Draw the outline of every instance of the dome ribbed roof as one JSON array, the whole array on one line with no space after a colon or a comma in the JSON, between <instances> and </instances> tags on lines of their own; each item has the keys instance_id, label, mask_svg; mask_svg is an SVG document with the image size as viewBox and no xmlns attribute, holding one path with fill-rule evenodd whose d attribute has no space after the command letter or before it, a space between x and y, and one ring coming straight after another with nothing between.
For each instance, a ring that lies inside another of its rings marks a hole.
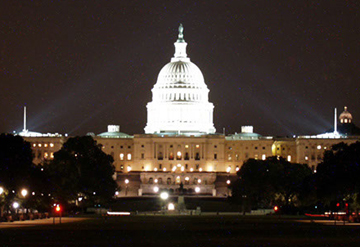
<instances>
[{"instance_id":1,"label":"dome ribbed roof","mask_svg":"<svg viewBox=\"0 0 360 247\"><path fill-rule=\"evenodd\" d=\"M196 88L201 88L206 87L207 89L204 79L203 75L199 68L192 62L177 61L175 62L171 62L165 65L161 70L158 76L157 82L154 87L161 88L175 88L179 87Z\"/></svg>"}]
</instances>

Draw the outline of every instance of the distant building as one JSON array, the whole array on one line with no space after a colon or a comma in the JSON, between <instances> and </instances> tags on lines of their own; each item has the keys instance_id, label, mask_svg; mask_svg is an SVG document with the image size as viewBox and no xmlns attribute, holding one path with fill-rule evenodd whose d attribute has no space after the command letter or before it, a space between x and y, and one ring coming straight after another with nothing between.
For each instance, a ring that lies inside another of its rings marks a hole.
<instances>
[{"instance_id":1,"label":"distant building","mask_svg":"<svg viewBox=\"0 0 360 247\"><path fill-rule=\"evenodd\" d=\"M302 136L291 138L277 138L270 136L262 136L253 132L253 126L241 126L241 132L226 136L215 132L213 121L213 104L209 102L208 97L209 90L206 85L204 78L199 68L191 62L186 53L186 43L183 37L183 29L180 25L178 38L175 44L175 53L171 61L162 68L152 91L153 97L147 106L148 116L144 134L129 135L120 131L120 125L109 125L107 132L92 136L101 145L104 152L113 156L116 173L116 178L122 190L118 196L154 195L165 189L177 194L181 183L187 195L198 195L227 196L230 192L227 186L236 179L236 173L247 159L251 158L263 160L270 156L280 156L291 162L306 163L315 173L318 164L322 161L324 151L339 142L352 143L358 141L360 133L358 128L353 124L353 118L346 108L340 115L340 125L327 133L313 136ZM24 130L19 134L30 142L35 156L35 163L40 163L54 157L54 153L60 149L68 137L57 134L52 135L29 132L24 123Z\"/></svg>"}]
</instances>

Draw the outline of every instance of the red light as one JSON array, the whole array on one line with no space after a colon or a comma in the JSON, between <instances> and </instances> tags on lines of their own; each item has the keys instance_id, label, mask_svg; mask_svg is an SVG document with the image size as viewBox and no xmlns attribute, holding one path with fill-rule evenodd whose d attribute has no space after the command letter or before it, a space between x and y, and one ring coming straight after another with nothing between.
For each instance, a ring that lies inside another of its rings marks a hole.
<instances>
[{"instance_id":1,"label":"red light","mask_svg":"<svg viewBox=\"0 0 360 247\"><path fill-rule=\"evenodd\" d=\"M348 207L348 203L346 203L345 206Z\"/></svg>"},{"instance_id":2,"label":"red light","mask_svg":"<svg viewBox=\"0 0 360 247\"><path fill-rule=\"evenodd\" d=\"M340 205L340 203L337 203L336 206L339 207Z\"/></svg>"},{"instance_id":3,"label":"red light","mask_svg":"<svg viewBox=\"0 0 360 247\"><path fill-rule=\"evenodd\" d=\"M60 205L57 205L55 209L56 212L60 212L61 210L61 209Z\"/></svg>"},{"instance_id":4,"label":"red light","mask_svg":"<svg viewBox=\"0 0 360 247\"><path fill-rule=\"evenodd\" d=\"M275 206L274 209L275 213L276 212L279 210L278 206Z\"/></svg>"}]
</instances>

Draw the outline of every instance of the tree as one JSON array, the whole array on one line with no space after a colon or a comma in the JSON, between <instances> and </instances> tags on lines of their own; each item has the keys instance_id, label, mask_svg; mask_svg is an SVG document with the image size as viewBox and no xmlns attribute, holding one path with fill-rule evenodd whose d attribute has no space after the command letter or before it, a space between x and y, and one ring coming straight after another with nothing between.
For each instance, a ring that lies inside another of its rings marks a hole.
<instances>
[{"instance_id":1,"label":"tree","mask_svg":"<svg viewBox=\"0 0 360 247\"><path fill-rule=\"evenodd\" d=\"M112 156L105 154L93 138L89 136L83 137L76 137L68 139L60 150L54 154L54 158L46 167L47 172L51 181L54 195L60 202L76 202L80 196L87 204L101 203L106 203L113 197L118 185L113 179L114 169Z\"/></svg>"},{"instance_id":2,"label":"tree","mask_svg":"<svg viewBox=\"0 0 360 247\"><path fill-rule=\"evenodd\" d=\"M265 160L258 160L250 159L244 163L238 173L239 179L234 183L232 196L239 198L247 198L246 200L254 207L271 207L275 202L288 206L291 204L298 203L300 198L304 198L304 194L309 192L309 185L311 181L312 175L311 169L306 166L308 165L291 163L282 158L274 157L269 157Z\"/></svg>"},{"instance_id":3,"label":"tree","mask_svg":"<svg viewBox=\"0 0 360 247\"><path fill-rule=\"evenodd\" d=\"M323 162L320 163L317 168L316 178L317 192L319 198L328 206L333 206L340 202L346 201L355 202L359 205L359 201L360 183L359 179L360 175L360 141L349 145L344 143L340 143L333 146L332 149L325 152Z\"/></svg>"},{"instance_id":4,"label":"tree","mask_svg":"<svg viewBox=\"0 0 360 247\"><path fill-rule=\"evenodd\" d=\"M0 200L1 216L3 216L4 209L9 207L10 203L15 197L19 195L21 189L26 188L28 189L31 185L32 178L32 174L35 166L32 162L33 157L31 148L29 143L25 141L22 137L18 136L14 136L10 134L0 134L0 187L2 188L2 192L0 196Z\"/></svg>"},{"instance_id":5,"label":"tree","mask_svg":"<svg viewBox=\"0 0 360 247\"><path fill-rule=\"evenodd\" d=\"M275 191L270 182L269 168L268 164L261 160L249 159L243 165L237 174L240 178L232 185L232 194L235 200L237 200L248 206L255 208L257 207L261 207L265 208L269 206L274 196Z\"/></svg>"}]
</instances>

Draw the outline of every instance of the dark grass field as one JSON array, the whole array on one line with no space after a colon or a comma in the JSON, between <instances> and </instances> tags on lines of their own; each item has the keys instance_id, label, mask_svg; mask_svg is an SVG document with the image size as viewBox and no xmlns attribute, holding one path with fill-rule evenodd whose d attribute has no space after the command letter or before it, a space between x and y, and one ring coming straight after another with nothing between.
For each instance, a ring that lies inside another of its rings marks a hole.
<instances>
[{"instance_id":1,"label":"dark grass field","mask_svg":"<svg viewBox=\"0 0 360 247\"><path fill-rule=\"evenodd\" d=\"M129 216L101 218L93 216L87 220L80 222L56 225L4 229L0 229L0 246L360 246L360 226L327 225L312 223L299 223L297 218L269 216L258 217L252 216Z\"/></svg>"},{"instance_id":2,"label":"dark grass field","mask_svg":"<svg viewBox=\"0 0 360 247\"><path fill-rule=\"evenodd\" d=\"M198 207L200 207L202 212L241 212L243 209L241 205L234 204L229 202L226 198L211 198L213 197L205 198L189 197L185 197L184 199L187 209L194 210ZM112 204L111 209L114 211L133 211L131 212L140 211L157 211L161 209L162 202L160 198L156 197L123 197ZM172 202L177 204L178 197L176 196L168 198L167 203Z\"/></svg>"}]
</instances>

